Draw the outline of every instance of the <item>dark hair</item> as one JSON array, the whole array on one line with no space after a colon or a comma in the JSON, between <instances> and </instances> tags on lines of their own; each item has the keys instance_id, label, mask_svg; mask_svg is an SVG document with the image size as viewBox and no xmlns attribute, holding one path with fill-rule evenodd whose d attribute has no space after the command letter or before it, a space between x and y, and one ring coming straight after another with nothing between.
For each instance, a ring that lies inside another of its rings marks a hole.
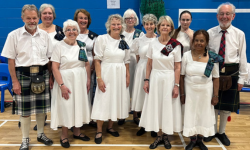
<instances>
[{"instance_id":1,"label":"dark hair","mask_svg":"<svg viewBox=\"0 0 250 150\"><path fill-rule=\"evenodd\" d=\"M194 33L192 43L193 45L196 36L202 34L204 37L205 35L206 42L208 45L209 41L209 35L207 31L202 29L203 30L198 30ZM204 52L203 56L207 56L207 48L205 48L205 52Z\"/></svg>"},{"instance_id":2,"label":"dark hair","mask_svg":"<svg viewBox=\"0 0 250 150\"><path fill-rule=\"evenodd\" d=\"M176 39L181 29L181 26L179 26L176 30L175 28L175 32L172 38L175 39ZM191 17L191 21L192 19L192 15L190 11L186 10L185 10L181 12L179 19L180 20L182 15L186 13L188 13Z\"/></svg>"},{"instance_id":3,"label":"dark hair","mask_svg":"<svg viewBox=\"0 0 250 150\"><path fill-rule=\"evenodd\" d=\"M84 14L88 17L88 23L87 28L89 28L89 26L91 23L91 19L90 14L87 10L83 9L77 9L74 15L74 19L77 23L78 17L78 15L80 12Z\"/></svg>"}]
</instances>

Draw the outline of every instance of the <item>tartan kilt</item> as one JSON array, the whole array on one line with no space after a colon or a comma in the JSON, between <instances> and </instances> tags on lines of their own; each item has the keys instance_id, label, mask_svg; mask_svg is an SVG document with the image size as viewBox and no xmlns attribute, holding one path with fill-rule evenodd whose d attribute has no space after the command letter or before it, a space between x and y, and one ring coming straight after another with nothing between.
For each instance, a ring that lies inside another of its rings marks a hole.
<instances>
[{"instance_id":1,"label":"tartan kilt","mask_svg":"<svg viewBox=\"0 0 250 150\"><path fill-rule=\"evenodd\" d=\"M219 91L219 101L217 105L216 104L215 109L222 110L230 111L233 112L237 112L237 111L240 107L240 94L238 90L238 82L239 76L238 78L239 72L231 76L232 80L232 86L229 90L225 91ZM238 64L234 65L229 67L233 68L232 67L235 69L230 69L230 71L227 71L227 66L226 68L226 72L224 73L220 73L220 75L229 75L234 73L238 71L239 69L239 68Z\"/></svg>"},{"instance_id":2,"label":"tartan kilt","mask_svg":"<svg viewBox=\"0 0 250 150\"><path fill-rule=\"evenodd\" d=\"M41 71L38 73L30 73L24 72L17 70L16 71L17 78L21 86L21 95L18 95L14 93L13 97L13 101L15 101L14 105L13 106L13 114L24 116L31 116L29 115L34 114L45 113L50 112L50 108L51 104L50 99L49 77L49 72L46 68L46 70ZM34 94L31 90L30 88L31 84L31 76L42 75L45 81L45 90L43 93L39 94Z\"/></svg>"}]
</instances>

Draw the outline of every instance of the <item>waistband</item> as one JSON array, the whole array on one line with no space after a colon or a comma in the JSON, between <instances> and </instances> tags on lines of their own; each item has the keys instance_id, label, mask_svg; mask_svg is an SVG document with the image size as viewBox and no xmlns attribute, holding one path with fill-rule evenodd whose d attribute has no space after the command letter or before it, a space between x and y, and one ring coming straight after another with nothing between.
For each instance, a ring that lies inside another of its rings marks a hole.
<instances>
[{"instance_id":1,"label":"waistband","mask_svg":"<svg viewBox=\"0 0 250 150\"><path fill-rule=\"evenodd\" d=\"M24 74L28 76L31 74L29 73L34 73L43 74L43 70L44 71L48 70L48 66L46 63L44 66L32 65L34 66L24 67L16 67L15 70L20 72L20 73Z\"/></svg>"},{"instance_id":2,"label":"waistband","mask_svg":"<svg viewBox=\"0 0 250 150\"><path fill-rule=\"evenodd\" d=\"M224 66L222 69L223 71L223 68L225 69L223 73L221 70L220 75L233 75L231 74L236 75L238 75L237 71L238 73L239 71L239 64L237 63L233 63L235 64L224 64Z\"/></svg>"}]
</instances>

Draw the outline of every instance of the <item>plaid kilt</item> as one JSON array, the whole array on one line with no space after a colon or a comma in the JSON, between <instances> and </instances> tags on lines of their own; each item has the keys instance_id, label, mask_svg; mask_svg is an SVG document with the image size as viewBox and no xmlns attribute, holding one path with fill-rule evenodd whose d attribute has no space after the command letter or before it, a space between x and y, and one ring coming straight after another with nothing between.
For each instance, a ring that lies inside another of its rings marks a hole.
<instances>
[{"instance_id":1,"label":"plaid kilt","mask_svg":"<svg viewBox=\"0 0 250 150\"><path fill-rule=\"evenodd\" d=\"M13 105L13 114L15 114L23 116L31 116L29 115L34 114L45 113L50 112L50 103L51 105L50 98L49 79L49 72L46 68L46 70L41 71L38 73L34 73L24 72L17 70L16 71L17 77L19 82L21 86L21 95L18 95L14 93L13 100L14 102L15 100L15 105ZM31 90L30 88L31 84L31 77L37 75L43 75L43 76L45 80L45 90L43 93L39 94L34 94Z\"/></svg>"},{"instance_id":2,"label":"plaid kilt","mask_svg":"<svg viewBox=\"0 0 250 150\"><path fill-rule=\"evenodd\" d=\"M222 110L230 111L233 112L237 112L237 111L240 107L240 102L239 104L240 97L238 89L238 82L239 76L238 78L239 72L231 76L232 80L232 86L229 90L225 91L219 91L219 101L217 105L216 104L215 109ZM238 71L239 70L239 66L238 64L234 64L229 66L225 65L225 73L220 73L220 75L230 75Z\"/></svg>"}]
</instances>

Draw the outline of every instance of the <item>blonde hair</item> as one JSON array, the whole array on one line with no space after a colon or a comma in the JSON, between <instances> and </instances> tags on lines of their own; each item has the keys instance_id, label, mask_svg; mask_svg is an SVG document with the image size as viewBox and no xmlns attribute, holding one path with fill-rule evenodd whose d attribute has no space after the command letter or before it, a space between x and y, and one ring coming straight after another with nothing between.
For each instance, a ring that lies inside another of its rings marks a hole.
<instances>
[{"instance_id":1,"label":"blonde hair","mask_svg":"<svg viewBox=\"0 0 250 150\"><path fill-rule=\"evenodd\" d=\"M170 16L161 16L159 19L159 21L156 27L158 35L159 34L161 34L159 30L161 24L164 20L168 22L171 26L172 31L169 33L169 36L172 37L174 33L174 25L173 21Z\"/></svg>"}]
</instances>

